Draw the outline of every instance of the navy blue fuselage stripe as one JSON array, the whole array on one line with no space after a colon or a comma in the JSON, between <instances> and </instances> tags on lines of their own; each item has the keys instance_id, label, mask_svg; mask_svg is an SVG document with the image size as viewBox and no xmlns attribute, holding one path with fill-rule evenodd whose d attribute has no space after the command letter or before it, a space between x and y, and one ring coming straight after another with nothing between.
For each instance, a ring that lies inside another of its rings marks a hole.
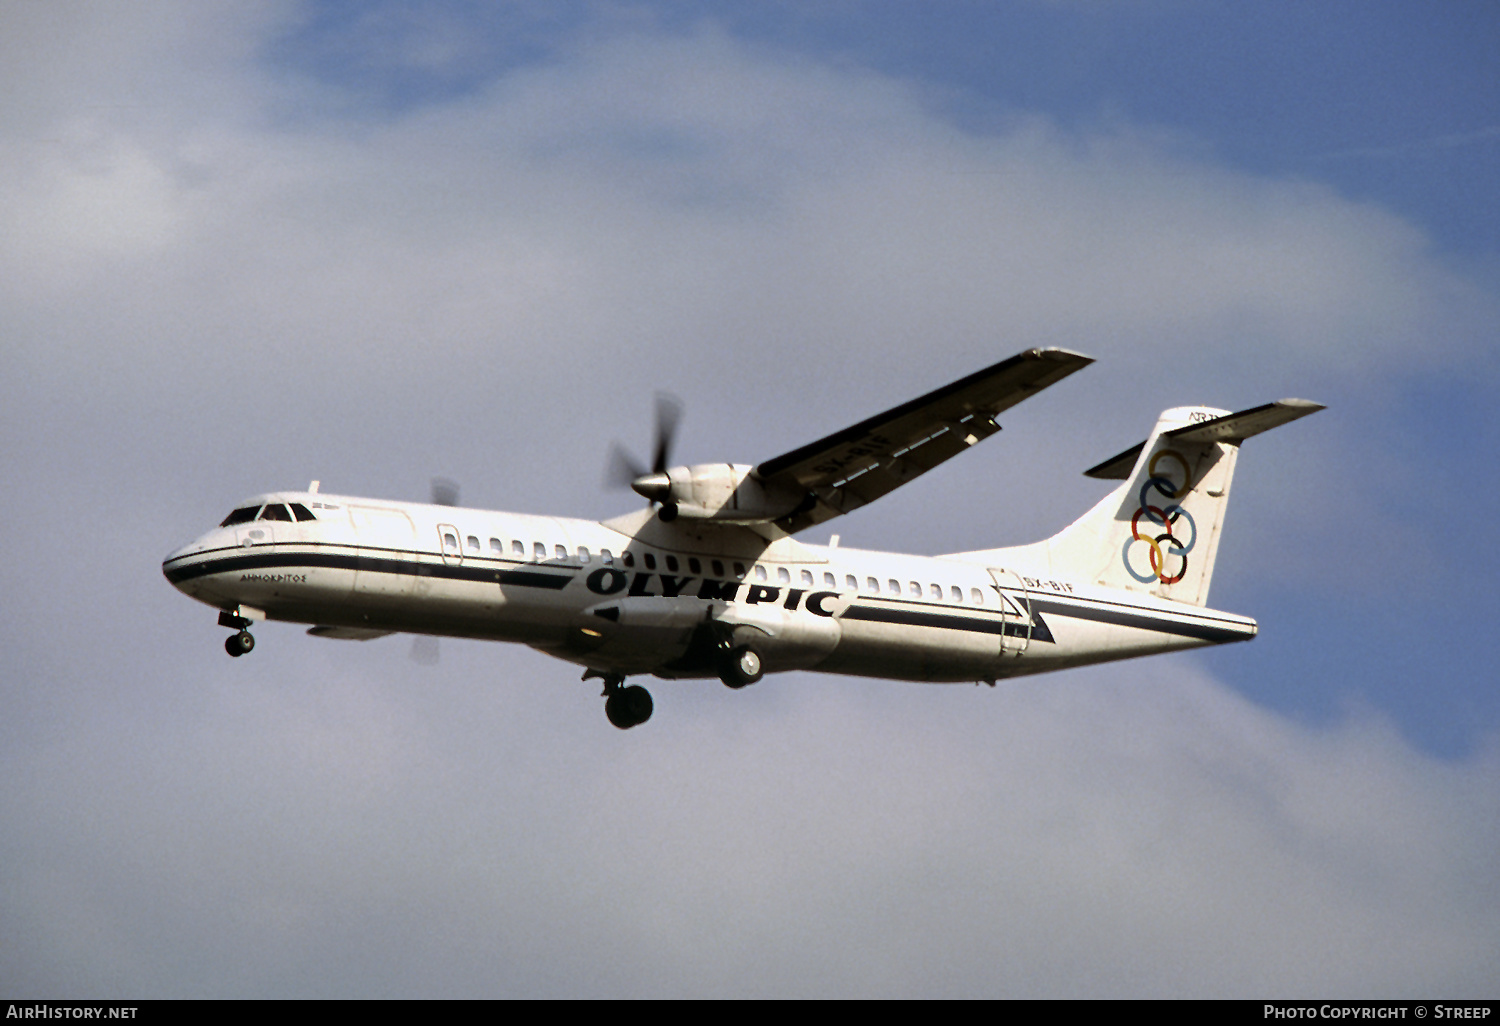
<instances>
[{"instance_id":1,"label":"navy blue fuselage stripe","mask_svg":"<svg viewBox=\"0 0 1500 1026\"><path fill-rule=\"evenodd\" d=\"M1032 598L1030 603L1034 625L1029 636L1038 642L1055 643L1055 639L1042 613L1216 642L1243 640L1253 635L1253 627L1179 621L1145 612L1133 612L1094 605L1077 605L1053 602ZM951 629L1018 637L1027 636L1027 624L1011 620L1001 621L902 608L862 605L855 605L842 615L843 619Z\"/></svg>"},{"instance_id":2,"label":"navy blue fuselage stripe","mask_svg":"<svg viewBox=\"0 0 1500 1026\"><path fill-rule=\"evenodd\" d=\"M1038 614L1044 612L1056 615L1216 642L1240 640L1253 636L1253 628L1248 625L1221 626L1206 622L1185 622L1142 611L1137 612L1097 605L1084 606L1031 598L1031 608Z\"/></svg>"},{"instance_id":3,"label":"navy blue fuselage stripe","mask_svg":"<svg viewBox=\"0 0 1500 1026\"><path fill-rule=\"evenodd\" d=\"M1032 625L1010 619L985 618L926 610L903 600L901 606L854 604L839 618L1020 637L1030 637L1038 642L1055 643L1055 638L1041 613L1221 643L1251 638L1255 632L1253 625L1223 622L1185 621L1102 603L1062 602L1033 597L1029 601ZM259 552L215 558L167 569L163 573L174 584L213 574L312 567L479 582L495 582L500 585L562 590L576 575L532 569L504 569L480 565L452 565L370 555L326 552Z\"/></svg>"},{"instance_id":4,"label":"navy blue fuselage stripe","mask_svg":"<svg viewBox=\"0 0 1500 1026\"><path fill-rule=\"evenodd\" d=\"M1005 621L896 607L852 605L840 619L897 624L908 626L949 629L1024 638L1028 636L1039 642L1053 643L1054 639L1046 623L1038 616L1032 626L1011 620Z\"/></svg>"},{"instance_id":5,"label":"navy blue fuselage stripe","mask_svg":"<svg viewBox=\"0 0 1500 1026\"><path fill-rule=\"evenodd\" d=\"M208 560L163 571L173 584L208 575L275 568L288 569L311 567L482 582L560 590L573 579L573 575L518 569L503 569L478 565L450 565L363 555L322 552L272 553L242 555Z\"/></svg>"}]
</instances>

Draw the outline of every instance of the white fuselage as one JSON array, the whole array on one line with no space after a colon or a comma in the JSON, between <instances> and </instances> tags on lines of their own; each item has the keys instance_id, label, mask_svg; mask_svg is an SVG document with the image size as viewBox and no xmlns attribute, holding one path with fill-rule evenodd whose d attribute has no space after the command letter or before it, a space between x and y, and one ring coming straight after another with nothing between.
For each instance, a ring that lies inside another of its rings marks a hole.
<instances>
[{"instance_id":1,"label":"white fuselage","mask_svg":"<svg viewBox=\"0 0 1500 1026\"><path fill-rule=\"evenodd\" d=\"M783 535L771 541L750 529L663 523L646 510L605 523L300 492L259 496L244 508L296 505L312 519L257 519L214 529L163 561L166 578L188 595L238 617L313 624L329 637L359 638L402 632L519 642L603 674L709 678L719 674L704 651L708 636L753 639L769 671L801 669L913 681L986 681L1083 664L1252 638L1257 626L1248 618L1055 574L1029 547L962 556L926 557L803 544Z\"/></svg>"}]
</instances>

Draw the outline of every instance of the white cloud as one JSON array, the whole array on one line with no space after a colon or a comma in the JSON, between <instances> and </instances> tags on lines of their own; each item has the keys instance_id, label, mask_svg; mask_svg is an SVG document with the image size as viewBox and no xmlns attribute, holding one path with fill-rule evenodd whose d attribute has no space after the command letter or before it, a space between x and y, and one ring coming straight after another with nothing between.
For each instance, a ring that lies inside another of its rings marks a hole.
<instances>
[{"instance_id":1,"label":"white cloud","mask_svg":"<svg viewBox=\"0 0 1500 1026\"><path fill-rule=\"evenodd\" d=\"M1329 733L1294 727L1178 664L1132 666L987 690L844 684L802 676L772 681L758 697L683 684L660 691L661 722L622 736L536 689L415 691L384 673L374 680L303 679L220 692L211 715L180 725L170 761L142 746L85 735L31 748L34 783L14 794L11 812L31 825L12 843L13 915L30 937L6 974L43 990L102 985L97 944L123 943L149 906L154 956L124 980L127 993L430 993L435 987L465 994L1143 995L1483 995L1500 926L1493 866L1500 781L1494 748L1456 765L1419 756L1380 723L1355 721ZM179 971L204 944L249 960ZM61 808L48 800L57 791L98 793L86 807Z\"/></svg>"}]
</instances>

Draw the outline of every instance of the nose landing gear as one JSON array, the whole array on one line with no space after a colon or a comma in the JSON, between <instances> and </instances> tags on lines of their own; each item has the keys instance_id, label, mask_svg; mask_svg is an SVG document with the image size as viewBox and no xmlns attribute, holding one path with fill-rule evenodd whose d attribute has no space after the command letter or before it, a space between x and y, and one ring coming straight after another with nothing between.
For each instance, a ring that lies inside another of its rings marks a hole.
<instances>
[{"instance_id":1,"label":"nose landing gear","mask_svg":"<svg viewBox=\"0 0 1500 1026\"><path fill-rule=\"evenodd\" d=\"M221 611L218 621L220 626L236 629L237 633L227 637L224 650L232 657L239 657L252 651L256 641L247 629L252 621L229 611Z\"/></svg>"}]
</instances>

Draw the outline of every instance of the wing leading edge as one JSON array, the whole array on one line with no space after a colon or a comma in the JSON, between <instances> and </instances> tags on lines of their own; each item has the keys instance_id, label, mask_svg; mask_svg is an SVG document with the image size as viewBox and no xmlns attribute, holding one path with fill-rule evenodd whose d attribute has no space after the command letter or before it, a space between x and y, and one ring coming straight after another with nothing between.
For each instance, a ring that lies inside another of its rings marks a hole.
<instances>
[{"instance_id":1,"label":"wing leading edge","mask_svg":"<svg viewBox=\"0 0 1500 1026\"><path fill-rule=\"evenodd\" d=\"M781 529L791 534L848 513L888 493L1000 430L993 417L1093 362L1090 357L1062 349L1050 348L1026 351L829 436L760 464L753 472L769 489L802 492L807 496L798 508L775 522Z\"/></svg>"}]
</instances>

